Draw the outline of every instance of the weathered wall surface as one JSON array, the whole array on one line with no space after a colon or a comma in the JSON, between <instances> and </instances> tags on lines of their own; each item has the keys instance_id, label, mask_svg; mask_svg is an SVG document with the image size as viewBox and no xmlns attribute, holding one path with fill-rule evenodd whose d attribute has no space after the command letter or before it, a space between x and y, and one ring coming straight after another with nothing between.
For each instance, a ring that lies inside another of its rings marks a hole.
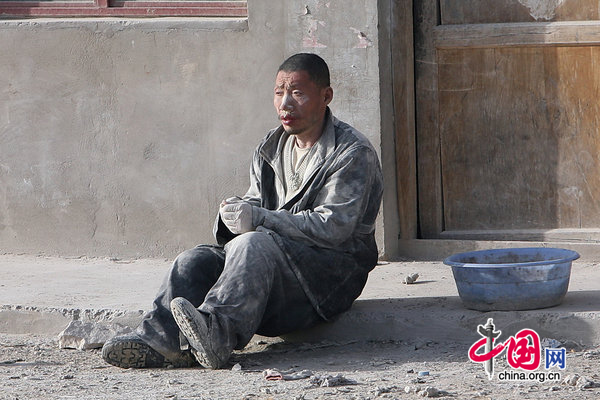
<instances>
[{"instance_id":1,"label":"weathered wall surface","mask_svg":"<svg viewBox=\"0 0 600 400\"><path fill-rule=\"evenodd\" d=\"M255 144L277 123L272 105L272 86L276 68L285 57L299 50L320 53L330 64L335 92L334 113L368 135L378 149L380 142L380 121L377 40L377 0L364 0L342 5L334 2L250 0L248 21L219 21L170 19L120 20L52 20L0 21L0 240L0 252L12 252L125 257L170 257L197 243L212 242L211 227L220 199L246 191L249 161ZM383 244L383 221L380 217L378 240Z\"/></svg>"}]
</instances>

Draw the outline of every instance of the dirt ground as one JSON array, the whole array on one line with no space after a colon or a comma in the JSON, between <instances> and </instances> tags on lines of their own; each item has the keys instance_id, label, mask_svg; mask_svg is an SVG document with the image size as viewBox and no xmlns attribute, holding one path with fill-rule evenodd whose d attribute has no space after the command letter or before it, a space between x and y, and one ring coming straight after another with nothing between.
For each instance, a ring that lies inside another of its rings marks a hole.
<instances>
[{"instance_id":1,"label":"dirt ground","mask_svg":"<svg viewBox=\"0 0 600 400\"><path fill-rule=\"evenodd\" d=\"M197 368L132 370L113 367L103 362L99 350L84 351L59 349L55 337L0 334L0 399L176 399L384 399L416 399L424 397L455 399L600 399L600 349L567 349L566 369L562 371L560 381L530 382L500 381L497 374L510 370L505 357L495 360L494 379L489 381L482 365L468 361L468 346L448 343L417 343L395 342L293 344L276 340L252 342L244 351L234 353L228 369L213 371ZM284 375L307 370L305 379L268 381L263 375L265 369L276 369Z\"/></svg>"}]
</instances>

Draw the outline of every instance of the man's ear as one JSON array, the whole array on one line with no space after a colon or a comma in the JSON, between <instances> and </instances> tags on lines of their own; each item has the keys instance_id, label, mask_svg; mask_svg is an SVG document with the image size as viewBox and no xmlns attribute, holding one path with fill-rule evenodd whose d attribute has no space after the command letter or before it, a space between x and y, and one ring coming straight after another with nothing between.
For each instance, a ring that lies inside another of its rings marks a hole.
<instances>
[{"instance_id":1,"label":"man's ear","mask_svg":"<svg viewBox=\"0 0 600 400\"><path fill-rule=\"evenodd\" d=\"M332 101L333 97L333 89L330 87L326 87L328 88L323 89L323 95L325 104L328 105Z\"/></svg>"}]
</instances>

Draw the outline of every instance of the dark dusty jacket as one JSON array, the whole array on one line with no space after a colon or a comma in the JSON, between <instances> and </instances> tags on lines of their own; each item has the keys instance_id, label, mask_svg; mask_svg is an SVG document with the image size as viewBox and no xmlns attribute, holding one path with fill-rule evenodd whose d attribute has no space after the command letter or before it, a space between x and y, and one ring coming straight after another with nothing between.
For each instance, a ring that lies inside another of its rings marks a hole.
<instances>
[{"instance_id":1,"label":"dark dusty jacket","mask_svg":"<svg viewBox=\"0 0 600 400\"><path fill-rule=\"evenodd\" d=\"M381 201L383 189L381 169L376 152L366 137L349 125L336 119L328 108L324 133L315 145L316 149L307 167L302 188L296 196L286 203L281 157L284 144L288 136L281 126L269 132L255 150L250 171L250 187L243 199L253 204L253 221L257 231L269 232L287 256L289 263L314 307L323 318L327 319L348 309L364 288L368 273L377 264L378 252L374 236L375 224ZM215 236L219 244L223 244L235 237L217 217L215 228Z\"/></svg>"}]
</instances>

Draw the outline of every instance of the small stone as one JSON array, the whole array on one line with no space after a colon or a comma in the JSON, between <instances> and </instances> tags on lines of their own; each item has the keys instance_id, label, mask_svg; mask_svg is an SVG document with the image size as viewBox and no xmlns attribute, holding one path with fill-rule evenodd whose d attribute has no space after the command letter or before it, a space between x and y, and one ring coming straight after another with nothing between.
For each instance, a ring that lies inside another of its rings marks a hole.
<instances>
[{"instance_id":1,"label":"small stone","mask_svg":"<svg viewBox=\"0 0 600 400\"><path fill-rule=\"evenodd\" d=\"M579 375L577 374L573 374L575 375L569 375L563 380L563 384L569 385L570 386L574 386L576 385L579 378Z\"/></svg>"},{"instance_id":2,"label":"small stone","mask_svg":"<svg viewBox=\"0 0 600 400\"><path fill-rule=\"evenodd\" d=\"M424 341L426 340L424 340L417 342L414 346L415 350L418 350L423 348L428 347L434 343L434 342L430 340Z\"/></svg>"},{"instance_id":3,"label":"small stone","mask_svg":"<svg viewBox=\"0 0 600 400\"><path fill-rule=\"evenodd\" d=\"M388 394L393 391L397 389L397 387L396 386L392 386L390 387L377 387L375 391L374 390L374 395L377 397L379 397L385 394Z\"/></svg>"},{"instance_id":4,"label":"small stone","mask_svg":"<svg viewBox=\"0 0 600 400\"><path fill-rule=\"evenodd\" d=\"M74 379L74 376L69 374L67 375L65 375L61 377L61 379L66 380Z\"/></svg>"},{"instance_id":5,"label":"small stone","mask_svg":"<svg viewBox=\"0 0 600 400\"><path fill-rule=\"evenodd\" d=\"M416 282L419 277L419 274L417 273L413 273L413 274L406 276L403 281L404 284L412 284Z\"/></svg>"},{"instance_id":6,"label":"small stone","mask_svg":"<svg viewBox=\"0 0 600 400\"><path fill-rule=\"evenodd\" d=\"M433 387L429 386L419 391L419 393L418 394L423 397L436 397L440 394L438 389L437 389Z\"/></svg>"},{"instance_id":7,"label":"small stone","mask_svg":"<svg viewBox=\"0 0 600 400\"><path fill-rule=\"evenodd\" d=\"M242 371L242 367L241 364L237 363L230 369L233 371L238 372Z\"/></svg>"},{"instance_id":8,"label":"small stone","mask_svg":"<svg viewBox=\"0 0 600 400\"><path fill-rule=\"evenodd\" d=\"M310 379L310 383L315 386L326 387L353 385L357 384L356 380L349 379L340 374L334 376L330 375L318 376L312 376Z\"/></svg>"},{"instance_id":9,"label":"small stone","mask_svg":"<svg viewBox=\"0 0 600 400\"><path fill-rule=\"evenodd\" d=\"M576 387L581 390L595 387L595 383L591 380L585 377L581 377L577 380Z\"/></svg>"},{"instance_id":10,"label":"small stone","mask_svg":"<svg viewBox=\"0 0 600 400\"><path fill-rule=\"evenodd\" d=\"M561 347L562 343L559 341L555 339L549 338L543 338L540 343L542 348L550 348L557 349Z\"/></svg>"}]
</instances>

